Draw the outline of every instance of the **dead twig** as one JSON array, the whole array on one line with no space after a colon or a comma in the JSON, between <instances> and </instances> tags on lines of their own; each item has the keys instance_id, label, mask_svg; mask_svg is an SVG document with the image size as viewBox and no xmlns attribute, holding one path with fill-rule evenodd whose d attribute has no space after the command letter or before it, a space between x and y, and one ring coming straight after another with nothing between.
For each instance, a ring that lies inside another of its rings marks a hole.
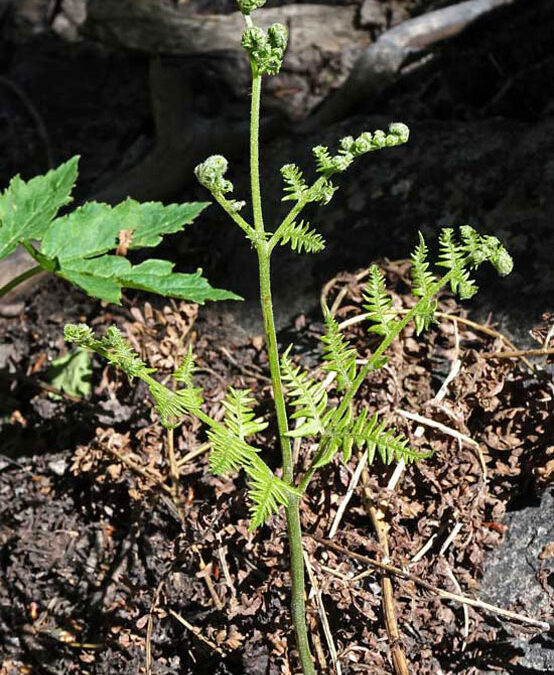
<instances>
[{"instance_id":1,"label":"dead twig","mask_svg":"<svg viewBox=\"0 0 554 675\"><path fill-rule=\"evenodd\" d=\"M468 605L506 618L533 626L544 632L554 632L554 622L537 619L495 606L489 603L462 595L443 590L427 582L416 575L388 563L378 561L367 556L349 550L329 540L313 535L309 536L322 545L366 564L374 568L380 569L412 582L424 588L440 598Z\"/></svg>"},{"instance_id":2,"label":"dead twig","mask_svg":"<svg viewBox=\"0 0 554 675\"><path fill-rule=\"evenodd\" d=\"M207 638L202 634L200 629L194 626L172 609L168 609L169 613L172 616L191 632L192 632L195 637L214 651L224 658L225 652L218 647L214 642Z\"/></svg>"}]
</instances>

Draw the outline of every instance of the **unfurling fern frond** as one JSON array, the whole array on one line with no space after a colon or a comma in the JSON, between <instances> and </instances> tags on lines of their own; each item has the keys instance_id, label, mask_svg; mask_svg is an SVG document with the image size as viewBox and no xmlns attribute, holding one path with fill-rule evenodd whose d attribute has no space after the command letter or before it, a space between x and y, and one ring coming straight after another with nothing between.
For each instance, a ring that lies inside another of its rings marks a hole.
<instances>
[{"instance_id":1,"label":"unfurling fern frond","mask_svg":"<svg viewBox=\"0 0 554 675\"><path fill-rule=\"evenodd\" d=\"M320 445L319 455L314 465L317 468L329 463L336 452L342 450L344 461L349 461L354 445L360 450L366 448L368 455L368 462L372 464L377 453L383 462L388 465L394 461L403 460L408 463L431 456L431 452L419 452L409 447L409 441L401 433L386 427L386 421L380 421L376 413L370 418L367 409L363 409L361 413L354 419L347 413L338 425L331 425L322 437Z\"/></svg>"},{"instance_id":2,"label":"unfurling fern frond","mask_svg":"<svg viewBox=\"0 0 554 675\"><path fill-rule=\"evenodd\" d=\"M312 152L315 159L316 171L325 175L335 172L333 157L330 153L327 146L318 145L313 148Z\"/></svg>"},{"instance_id":3,"label":"unfurling fern frond","mask_svg":"<svg viewBox=\"0 0 554 675\"><path fill-rule=\"evenodd\" d=\"M229 391L223 403L225 410L224 424L233 434L241 440L243 440L265 429L269 425L260 417L256 417L252 409L252 405L255 401L251 396L249 390L239 390L229 387Z\"/></svg>"},{"instance_id":4,"label":"unfurling fern frond","mask_svg":"<svg viewBox=\"0 0 554 675\"><path fill-rule=\"evenodd\" d=\"M294 164L286 164L281 169L281 174L286 185L284 189L286 194L282 199L282 201L292 200L299 201L303 198L308 188L303 176L302 172L298 166Z\"/></svg>"},{"instance_id":5,"label":"unfurling fern frond","mask_svg":"<svg viewBox=\"0 0 554 675\"><path fill-rule=\"evenodd\" d=\"M281 360L282 376L288 391L289 402L296 410L291 414L291 419L305 418L305 422L295 429L289 432L289 437L297 437L310 436L323 433L324 429L323 417L327 406L327 394L321 384L315 382L299 367L295 367L289 357L290 347L282 356Z\"/></svg>"},{"instance_id":6,"label":"unfurling fern frond","mask_svg":"<svg viewBox=\"0 0 554 675\"><path fill-rule=\"evenodd\" d=\"M314 230L310 230L310 225L301 221L300 223L292 222L280 232L280 241L281 245L285 245L290 242L291 249L300 254L304 248L307 253L313 253L322 251L325 247L325 242L322 236Z\"/></svg>"},{"instance_id":7,"label":"unfurling fern frond","mask_svg":"<svg viewBox=\"0 0 554 675\"><path fill-rule=\"evenodd\" d=\"M468 261L463 247L454 240L453 228L444 228L439 235L440 260L437 264L450 270L452 274L450 281L451 290L459 295L460 299L467 299L473 296L477 292L478 288L474 281L470 277L469 271L466 268Z\"/></svg>"},{"instance_id":8,"label":"unfurling fern frond","mask_svg":"<svg viewBox=\"0 0 554 675\"><path fill-rule=\"evenodd\" d=\"M419 231L419 237L420 241L418 245L411 256L412 268L412 277L413 283L412 290L413 294L422 298L418 304L414 318L417 334L428 329L433 321L438 302L434 297L437 280L429 270L429 264L427 259L428 251L423 235Z\"/></svg>"},{"instance_id":9,"label":"unfurling fern frond","mask_svg":"<svg viewBox=\"0 0 554 675\"><path fill-rule=\"evenodd\" d=\"M363 297L366 302L363 306L369 314L368 319L376 324L369 328L369 332L373 332L385 336L394 330L396 323L395 318L396 314L392 307L392 301L387 292L384 276L376 265L372 265L369 271L369 279L364 290Z\"/></svg>"},{"instance_id":10,"label":"unfurling fern frond","mask_svg":"<svg viewBox=\"0 0 554 675\"><path fill-rule=\"evenodd\" d=\"M251 519L249 530L253 530L265 523L269 517L277 513L280 506L287 505L289 494L295 491L280 479L276 477L266 464L260 461L252 465L246 469L250 479L248 493L252 503L250 507Z\"/></svg>"},{"instance_id":11,"label":"unfurling fern frond","mask_svg":"<svg viewBox=\"0 0 554 675\"><path fill-rule=\"evenodd\" d=\"M467 255L468 262L473 267L477 267L487 260L492 264L500 275L504 276L510 273L513 268L513 260L497 237L488 235L480 235L470 226L467 225L460 228L462 242L462 246Z\"/></svg>"},{"instance_id":12,"label":"unfurling fern frond","mask_svg":"<svg viewBox=\"0 0 554 675\"><path fill-rule=\"evenodd\" d=\"M340 331L338 324L329 311L325 311L325 334L320 338L324 345L324 360L323 369L330 372L335 372L337 377L337 388L343 391L347 390L354 382L356 375L356 362L357 354L355 349L351 347Z\"/></svg>"}]
</instances>

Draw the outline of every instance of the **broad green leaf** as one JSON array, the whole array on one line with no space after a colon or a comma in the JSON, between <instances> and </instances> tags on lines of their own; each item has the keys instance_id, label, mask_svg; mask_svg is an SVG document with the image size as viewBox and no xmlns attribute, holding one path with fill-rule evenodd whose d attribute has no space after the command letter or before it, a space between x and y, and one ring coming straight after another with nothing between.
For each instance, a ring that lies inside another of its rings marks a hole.
<instances>
[{"instance_id":1,"label":"broad green leaf","mask_svg":"<svg viewBox=\"0 0 554 675\"><path fill-rule=\"evenodd\" d=\"M113 210L111 206L102 203L88 202L65 216L54 220L43 237L41 248L41 253L52 259L58 259L63 265L63 261L81 258L88 258L105 253L117 247L119 231L124 228L120 227L117 221L113 216Z\"/></svg>"},{"instance_id":2,"label":"broad green leaf","mask_svg":"<svg viewBox=\"0 0 554 675\"><path fill-rule=\"evenodd\" d=\"M76 350L61 357L53 361L48 373L48 380L52 385L70 395L86 397L90 395L91 391L91 377L92 373L90 352L78 347Z\"/></svg>"},{"instance_id":3,"label":"broad green leaf","mask_svg":"<svg viewBox=\"0 0 554 675\"><path fill-rule=\"evenodd\" d=\"M67 261L59 272L60 276L77 285L89 294L114 303L121 302L121 288L133 288L155 293L160 295L186 299L202 304L207 300L237 300L242 298L234 293L220 289L213 288L203 276L201 270L191 274L173 272L174 265L167 261L152 259L133 267L126 258L119 256L106 255L88 260L78 259Z\"/></svg>"},{"instance_id":4,"label":"broad green leaf","mask_svg":"<svg viewBox=\"0 0 554 675\"><path fill-rule=\"evenodd\" d=\"M144 247L155 247L163 240L161 235L179 232L184 225L190 224L210 203L206 202L195 202L179 204L171 204L166 206L159 202L139 203L133 200L129 199L114 208L114 212L120 223L119 229L133 230L130 248L134 249Z\"/></svg>"},{"instance_id":5,"label":"broad green leaf","mask_svg":"<svg viewBox=\"0 0 554 675\"><path fill-rule=\"evenodd\" d=\"M57 258L60 262L81 258L88 258L105 253L117 247L119 242L119 233L124 230L133 231L129 249L158 246L162 239L162 235L177 232L185 225L190 223L209 204L197 202L180 204L164 205L158 202L142 203L129 199L114 207L107 204L90 202L67 215L54 221L44 236L41 251L45 255L50 258Z\"/></svg>"},{"instance_id":6,"label":"broad green leaf","mask_svg":"<svg viewBox=\"0 0 554 675\"><path fill-rule=\"evenodd\" d=\"M50 171L43 176L36 177L26 182L17 176L12 179L8 187L0 196L0 259L4 258L15 250L19 242L34 239L40 239L44 234L52 220L60 208L71 201L71 192L77 177L78 157L73 157L69 161Z\"/></svg>"}]
</instances>

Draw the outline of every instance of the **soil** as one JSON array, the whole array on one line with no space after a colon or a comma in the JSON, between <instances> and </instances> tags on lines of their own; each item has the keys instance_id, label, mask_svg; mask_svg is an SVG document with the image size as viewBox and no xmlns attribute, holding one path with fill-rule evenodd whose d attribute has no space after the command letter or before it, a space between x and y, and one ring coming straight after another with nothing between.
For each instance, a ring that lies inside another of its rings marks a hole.
<instances>
[{"instance_id":1,"label":"soil","mask_svg":"<svg viewBox=\"0 0 554 675\"><path fill-rule=\"evenodd\" d=\"M101 332L114 321L126 331L142 354L166 375L183 354L176 333L192 337L200 369L197 380L212 411L220 410L226 384L253 389L261 415L271 411L267 361L261 344L252 253L212 210L212 226L171 240L165 251L193 269L201 257L208 278L244 294L243 306L194 307L128 294L122 308L104 306L51 277L24 294L25 311L0 320L0 628L0 673L146 673L151 652L151 673L298 673L289 615L289 584L283 514L255 533L249 533L244 477L215 478L209 471L205 452L183 464L176 494L169 476L166 436L141 387L132 388L122 376L94 358L91 398L77 402L53 397L43 387L51 360L66 352L62 325L85 320ZM409 304L406 262L388 262L407 254L420 227L431 242L438 225L468 221L505 239L516 257L516 273L508 281L485 275L472 317L485 322L490 311L523 347L543 344L551 324L551 311L553 234L552 91L554 14L549 2L528 2L525 7L484 22L435 52L433 64L316 137L299 138L289 133L265 144L265 187L278 208L280 186L270 177L286 161L305 162L310 146L394 119L409 121L413 140L405 149L374 157L349 176L330 208L313 216L325 223L326 254L312 263L283 252L275 271L280 346L295 343L294 359L313 372L321 357L319 296L322 284L343 270L355 270L379 258L397 303ZM417 445L434 448L433 458L409 467L394 493L385 489L392 470L378 462L351 499L334 540L344 548L376 558L381 556L364 497L387 500L391 559L438 587L474 595L484 577L485 599L538 618L552 619L553 562L548 493L554 468L552 437L552 366L540 360L541 370L532 374L519 360L486 358L507 346L474 328L442 320L423 340L407 330L392 350L387 368L370 377L359 401L386 416ZM49 152L57 162L79 151L83 156L79 198L86 198L101 177L115 174L125 151L129 162L153 142L145 58L84 42L69 45L47 31L15 39L12 24L4 18L3 76L29 94L47 129L44 137L27 105L0 78L1 183L19 170L26 178L45 170ZM409 582L393 579L401 641L413 673L549 673L552 636L471 608L466 619L461 605L442 602ZM363 564L316 541L311 535L326 538L358 459L347 468L339 461L322 470L310 487L302 511L306 548L344 673L391 673L389 644L383 623L379 577L375 572L357 582L347 579L366 570ZM426 428L421 439L398 408L429 416L479 442L480 453L446 434ZM331 303L342 286L346 289L337 316L342 320L361 312L361 280L345 273L328 296ZM315 592L309 599L309 623L321 672L332 671ZM174 435L178 458L204 444L204 431L189 420ZM458 355L463 364L440 407L432 402ZM362 359L375 340L356 324L348 332ZM518 593L500 592L508 568L525 558L527 570L510 577ZM274 422L260 442L267 462L275 465ZM445 292L440 309L462 316L468 311ZM245 187L245 165L236 163L236 189ZM409 3L405 12L422 12L424 3ZM187 187L185 198L202 197L201 191ZM228 11L231 3L222 1L216 11ZM302 447L300 465L310 454Z\"/></svg>"}]
</instances>

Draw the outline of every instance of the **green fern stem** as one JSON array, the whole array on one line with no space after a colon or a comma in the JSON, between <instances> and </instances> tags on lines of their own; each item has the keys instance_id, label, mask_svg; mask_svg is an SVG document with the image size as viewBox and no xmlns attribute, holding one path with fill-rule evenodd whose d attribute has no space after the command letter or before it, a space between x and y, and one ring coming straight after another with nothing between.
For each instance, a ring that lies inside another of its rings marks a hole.
<instances>
[{"instance_id":1,"label":"green fern stem","mask_svg":"<svg viewBox=\"0 0 554 675\"><path fill-rule=\"evenodd\" d=\"M443 287L449 283L455 272L451 270L436 283L430 293L419 300L395 326L395 329L383 339L375 351L361 369L351 386L347 391L337 409L335 420L336 419L340 420L346 412L348 407L369 373L378 367L379 362L382 356L391 344L407 325L416 316L419 306L429 301L429 298L435 296ZM319 450L314 456L309 467L298 486L299 492L304 492L317 469L316 465L320 457ZM333 432L332 427L328 431Z\"/></svg>"},{"instance_id":2,"label":"green fern stem","mask_svg":"<svg viewBox=\"0 0 554 675\"><path fill-rule=\"evenodd\" d=\"M253 217L254 221L254 227L256 231L262 233L264 230L262 205L261 200L259 161L259 128L261 88L262 78L258 71L256 64L251 58L252 80L251 115L250 120L250 163L251 185Z\"/></svg>"},{"instance_id":3,"label":"green fern stem","mask_svg":"<svg viewBox=\"0 0 554 675\"><path fill-rule=\"evenodd\" d=\"M270 274L270 259L272 247L266 239L262 212L259 167L259 137L261 76L255 63L251 59L252 77L252 93L250 127L250 166L252 205L255 231L262 236L255 243L259 264L260 295L272 385L282 456L283 480L291 485L294 479L294 472L291 442L288 436L288 423L281 376L272 301ZM297 647L304 675L316 675L310 650L306 621L304 564L299 506L299 498L291 495L285 508L290 552L291 596L291 612L296 638ZM251 17L245 16L247 26Z\"/></svg>"}]
</instances>

